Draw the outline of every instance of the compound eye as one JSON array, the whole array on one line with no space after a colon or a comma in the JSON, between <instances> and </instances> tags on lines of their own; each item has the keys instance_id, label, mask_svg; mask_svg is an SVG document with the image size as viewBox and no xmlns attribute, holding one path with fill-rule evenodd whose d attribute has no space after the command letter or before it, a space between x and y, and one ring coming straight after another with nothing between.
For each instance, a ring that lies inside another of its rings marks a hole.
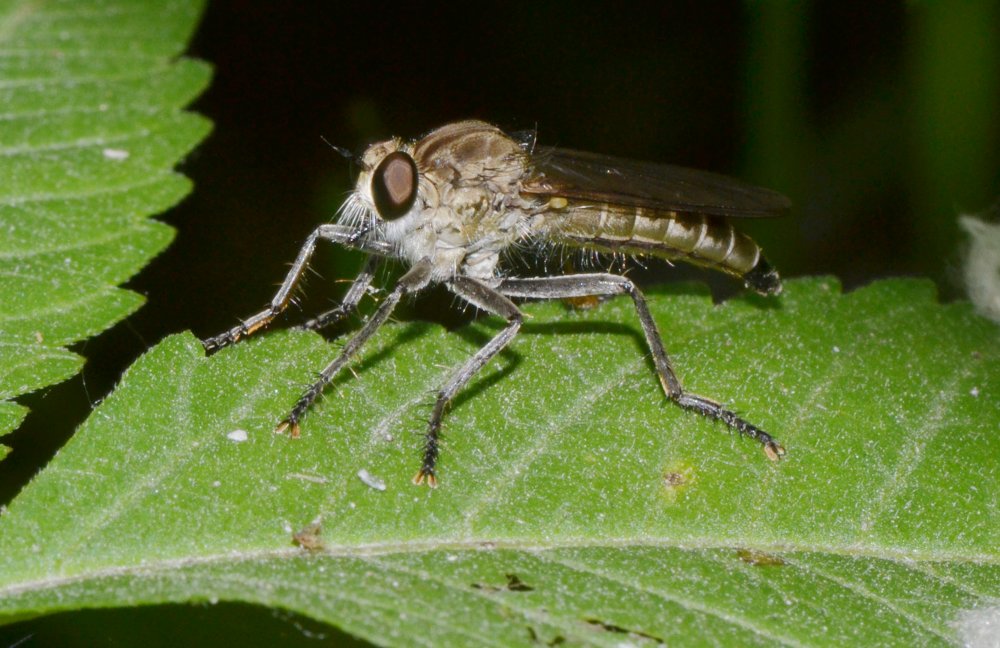
<instances>
[{"instance_id":1,"label":"compound eye","mask_svg":"<svg viewBox=\"0 0 1000 648\"><path fill-rule=\"evenodd\" d=\"M405 153L397 151L386 156L377 166L372 176L371 189L374 204L379 214L383 219L392 220L400 217L409 211L416 198L418 184L417 167L412 158Z\"/></svg>"}]
</instances>

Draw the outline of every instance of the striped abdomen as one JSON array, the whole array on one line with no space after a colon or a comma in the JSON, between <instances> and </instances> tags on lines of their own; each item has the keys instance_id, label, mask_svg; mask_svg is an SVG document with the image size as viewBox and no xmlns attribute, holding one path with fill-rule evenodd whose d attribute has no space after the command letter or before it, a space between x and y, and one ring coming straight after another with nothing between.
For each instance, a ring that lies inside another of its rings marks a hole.
<instances>
[{"instance_id":1,"label":"striped abdomen","mask_svg":"<svg viewBox=\"0 0 1000 648\"><path fill-rule=\"evenodd\" d=\"M749 237L739 232L725 219L720 217L608 205L588 204L584 205L560 204L562 199L553 199L552 210L545 213L546 233L554 242L606 252L656 256L670 260L679 260L719 270L741 278L748 287L762 294L777 294L781 289L780 277L765 259L759 246Z\"/></svg>"}]
</instances>

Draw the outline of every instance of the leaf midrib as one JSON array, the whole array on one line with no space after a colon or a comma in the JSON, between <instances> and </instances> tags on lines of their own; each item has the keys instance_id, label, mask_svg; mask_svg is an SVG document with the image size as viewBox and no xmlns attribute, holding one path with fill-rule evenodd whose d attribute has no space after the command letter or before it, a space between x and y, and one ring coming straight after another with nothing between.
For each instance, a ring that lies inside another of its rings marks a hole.
<instances>
[{"instance_id":1,"label":"leaf midrib","mask_svg":"<svg viewBox=\"0 0 1000 648\"><path fill-rule=\"evenodd\" d=\"M670 549L688 551L736 550L747 549L779 556L788 563L796 555L815 554L887 561L906 569L927 573L919 568L922 563L973 564L983 566L1000 565L1000 559L995 556L952 553L915 552L909 549L892 550L881 547L873 550L860 547L783 544L754 544L740 541L720 542L716 539L697 541L652 540L647 536L641 540L604 538L567 538L561 541L497 540L489 538L476 538L365 543L350 545L325 545L320 549L308 551L294 546L267 549L237 550L194 557L155 559L144 558L142 564L110 566L92 569L76 574L28 580L0 587L0 601L11 596L95 580L126 576L155 577L193 567L249 563L310 558L359 559L447 552L476 552L505 550L536 554L568 550L597 549L625 550L632 549Z\"/></svg>"}]
</instances>

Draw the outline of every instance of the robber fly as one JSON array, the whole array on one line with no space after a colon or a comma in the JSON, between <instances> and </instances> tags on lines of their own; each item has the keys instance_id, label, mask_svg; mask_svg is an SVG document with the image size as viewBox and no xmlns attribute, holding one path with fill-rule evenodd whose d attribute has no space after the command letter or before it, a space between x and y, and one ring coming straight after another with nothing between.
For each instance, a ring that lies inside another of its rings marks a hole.
<instances>
[{"instance_id":1,"label":"robber fly","mask_svg":"<svg viewBox=\"0 0 1000 648\"><path fill-rule=\"evenodd\" d=\"M629 278L606 272L523 278L508 275L502 268L503 252L515 246L538 242L630 255L650 255L714 268L741 279L749 289L768 296L781 292L781 280L753 240L735 230L727 218L775 216L789 209L789 201L777 193L714 174L569 150L536 146L533 137L512 136L485 122L470 120L445 125L414 141L395 138L371 145L359 158L360 175L335 224L320 225L307 239L270 305L234 328L204 342L210 352L265 328L286 307L320 239L369 253L369 259L338 307L307 322L305 327L318 330L350 315L370 286L381 261L398 258L409 267L376 310L300 398L276 430L298 436L300 420L328 384L388 318L402 298L440 282L468 304L506 319L506 326L453 373L438 392L425 435L422 465L412 481L435 486L440 432L445 409L457 392L516 336L524 316L512 299L559 299L626 294L632 299L666 397L681 407L719 421L760 442L767 457L777 461L785 451L772 436L711 399L686 392L678 380L642 293Z\"/></svg>"}]
</instances>

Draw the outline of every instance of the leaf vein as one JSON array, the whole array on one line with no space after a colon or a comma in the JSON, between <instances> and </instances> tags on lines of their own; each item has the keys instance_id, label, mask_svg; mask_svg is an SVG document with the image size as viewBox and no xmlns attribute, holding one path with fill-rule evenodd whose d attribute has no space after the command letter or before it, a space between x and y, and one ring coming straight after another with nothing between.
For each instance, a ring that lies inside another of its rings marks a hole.
<instances>
[{"instance_id":1,"label":"leaf vein","mask_svg":"<svg viewBox=\"0 0 1000 648\"><path fill-rule=\"evenodd\" d=\"M954 642L954 638L936 624L929 623L915 613L901 607L885 597L881 596L862 584L828 572L806 561L797 559L791 556L782 556L786 563L794 566L805 572L814 574L842 588L847 591L866 599L889 610L913 624L950 643Z\"/></svg>"},{"instance_id":2,"label":"leaf vein","mask_svg":"<svg viewBox=\"0 0 1000 648\"><path fill-rule=\"evenodd\" d=\"M922 418L923 425L907 425L908 433L902 447L895 471L890 474L876 494L869 500L870 504L861 516L861 530L871 530L876 520L884 513L890 502L895 496L904 490L914 472L924 459L924 450L935 438L941 429L941 422L950 404L956 396L958 383L969 375L968 369L956 371L946 387L939 390L929 415Z\"/></svg>"},{"instance_id":3,"label":"leaf vein","mask_svg":"<svg viewBox=\"0 0 1000 648\"><path fill-rule=\"evenodd\" d=\"M581 573L596 576L624 586L636 591L648 594L690 610L702 613L773 642L788 646L801 647L806 646L792 637L775 633L754 623L748 618L735 615L723 610L692 599L656 588L651 588L639 583L599 569L595 569L583 563L555 556L545 551L542 556L553 563Z\"/></svg>"}]
</instances>

